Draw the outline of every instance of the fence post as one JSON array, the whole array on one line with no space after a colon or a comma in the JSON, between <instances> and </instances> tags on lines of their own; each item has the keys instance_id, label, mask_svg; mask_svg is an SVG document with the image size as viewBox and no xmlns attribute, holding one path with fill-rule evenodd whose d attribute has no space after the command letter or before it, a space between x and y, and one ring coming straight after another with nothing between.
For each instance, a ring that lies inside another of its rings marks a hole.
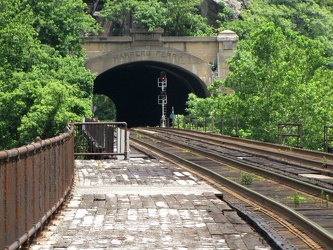
<instances>
[{"instance_id":1,"label":"fence post","mask_svg":"<svg viewBox=\"0 0 333 250\"><path fill-rule=\"evenodd\" d=\"M213 116L212 119L212 132L215 133L215 120Z\"/></svg>"}]
</instances>

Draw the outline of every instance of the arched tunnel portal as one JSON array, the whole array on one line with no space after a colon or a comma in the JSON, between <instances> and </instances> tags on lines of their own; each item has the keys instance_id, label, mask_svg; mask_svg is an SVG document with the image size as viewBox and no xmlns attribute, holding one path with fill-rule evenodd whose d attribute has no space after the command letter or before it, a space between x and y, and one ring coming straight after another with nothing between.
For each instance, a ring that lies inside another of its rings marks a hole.
<instances>
[{"instance_id":1,"label":"arched tunnel portal","mask_svg":"<svg viewBox=\"0 0 333 250\"><path fill-rule=\"evenodd\" d=\"M103 94L109 97L115 104L117 111L117 121L126 121L129 127L148 126L155 126L160 125L160 121L162 113L161 105L158 104L158 95L160 95L161 89L158 85L158 79L162 71L166 72L167 80L167 117L171 114L173 106L175 114L185 114L186 103L189 93L193 92L199 97L203 98L208 96L207 87L203 81L197 76L187 70L174 65L161 62L151 61L139 61L120 65L112 68L98 75L94 83L94 94Z\"/></svg>"}]
</instances>

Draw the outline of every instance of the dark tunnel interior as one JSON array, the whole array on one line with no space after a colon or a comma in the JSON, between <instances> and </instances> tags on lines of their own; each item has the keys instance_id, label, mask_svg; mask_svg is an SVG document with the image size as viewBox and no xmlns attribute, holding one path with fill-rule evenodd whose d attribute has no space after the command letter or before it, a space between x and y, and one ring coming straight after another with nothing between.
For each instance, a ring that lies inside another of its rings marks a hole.
<instances>
[{"instance_id":1,"label":"dark tunnel interior","mask_svg":"<svg viewBox=\"0 0 333 250\"><path fill-rule=\"evenodd\" d=\"M97 76L94 83L94 94L103 94L109 97L115 103L117 111L117 121L126 121L129 127L150 126L159 126L162 113L161 105L158 104L158 96L161 92L161 88L158 85L158 79L162 71L166 72L167 82L167 118L171 113L174 106L174 114L185 114L185 106L189 93L193 92L199 97L207 97L207 89L204 83L196 76L192 73L169 64L147 61L142 61L138 62L126 64L111 69Z\"/></svg>"}]
</instances>

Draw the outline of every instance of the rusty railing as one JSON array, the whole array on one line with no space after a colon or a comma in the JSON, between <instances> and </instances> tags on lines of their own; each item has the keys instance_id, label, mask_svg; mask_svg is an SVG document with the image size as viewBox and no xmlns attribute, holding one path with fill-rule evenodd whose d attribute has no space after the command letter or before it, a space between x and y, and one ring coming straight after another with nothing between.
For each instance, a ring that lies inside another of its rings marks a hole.
<instances>
[{"instance_id":1,"label":"rusty railing","mask_svg":"<svg viewBox=\"0 0 333 250\"><path fill-rule=\"evenodd\" d=\"M98 159L104 157L111 157L122 156L126 159L130 158L129 157L129 142L127 126L127 122L100 122L86 117L84 122L78 122L74 123L74 135L75 139L74 144L74 155L76 158L80 157L84 157L84 159L88 159L93 158Z\"/></svg>"},{"instance_id":2,"label":"rusty railing","mask_svg":"<svg viewBox=\"0 0 333 250\"><path fill-rule=\"evenodd\" d=\"M25 244L41 230L47 221L51 218L52 214L58 210L69 191L73 181L74 171L74 129L72 125L68 131L54 138L39 141L22 147L4 151L0 151L0 249L16 249Z\"/></svg>"}]
</instances>

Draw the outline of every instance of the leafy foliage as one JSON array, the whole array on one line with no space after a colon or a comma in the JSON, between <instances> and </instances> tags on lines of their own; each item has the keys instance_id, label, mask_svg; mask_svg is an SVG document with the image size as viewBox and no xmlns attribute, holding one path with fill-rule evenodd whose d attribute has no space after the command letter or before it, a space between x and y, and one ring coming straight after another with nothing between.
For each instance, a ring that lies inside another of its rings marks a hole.
<instances>
[{"instance_id":1,"label":"leafy foliage","mask_svg":"<svg viewBox=\"0 0 333 250\"><path fill-rule=\"evenodd\" d=\"M204 18L198 13L198 7L202 1L198 0L190 0L186 1L178 0L169 0L164 3L167 9L167 21L165 26L161 26L163 27L167 35L186 36L194 36L213 35L213 29L207 25Z\"/></svg>"},{"instance_id":2,"label":"leafy foliage","mask_svg":"<svg viewBox=\"0 0 333 250\"><path fill-rule=\"evenodd\" d=\"M84 58L78 42L81 28L94 26L94 22L88 23L90 19L86 19L82 8L84 7L80 1L61 2L62 13L55 10L56 2L49 1L46 3L39 1L16 0L12 1L6 0L0 2L0 116L0 149L15 147L32 142L37 135L47 139L63 131L68 122L81 120L83 116L90 114L93 81L94 77L84 66ZM45 31L44 25L50 28L54 25L62 28L61 30ZM69 27L59 25L62 23L68 23ZM72 11L70 13L62 8ZM70 29L74 26L76 31ZM45 13L46 9L50 12Z\"/></svg>"},{"instance_id":3,"label":"leafy foliage","mask_svg":"<svg viewBox=\"0 0 333 250\"><path fill-rule=\"evenodd\" d=\"M116 119L116 109L115 105L112 100L108 97L104 95L94 95L93 98L93 106L95 110L93 112L94 118L97 118L97 120L104 121L115 121Z\"/></svg>"},{"instance_id":4,"label":"leafy foliage","mask_svg":"<svg viewBox=\"0 0 333 250\"><path fill-rule=\"evenodd\" d=\"M129 33L126 30L126 25L129 21L129 17L133 14L134 23L144 27L151 31L159 27L163 28L166 34L166 35L187 36L192 36L213 35L213 29L207 24L205 19L198 13L199 6L201 2L200 0L190 0L186 1L180 0L151 0L147 1L139 0L107 0L101 13L103 17L116 23L116 27L113 33L116 35L123 35Z\"/></svg>"},{"instance_id":5,"label":"leafy foliage","mask_svg":"<svg viewBox=\"0 0 333 250\"><path fill-rule=\"evenodd\" d=\"M0 67L0 77L5 77L11 74L11 71L16 69L18 70L29 69L31 65L30 51L35 49L38 45L34 38L36 32L31 25L34 18L32 12L27 9L23 9L21 5L16 1L12 3L8 1L0 1L0 8L0 56L1 60Z\"/></svg>"},{"instance_id":6,"label":"leafy foliage","mask_svg":"<svg viewBox=\"0 0 333 250\"><path fill-rule=\"evenodd\" d=\"M168 23L167 17L168 15L168 10L163 4L163 3L157 0L150 0L152 1L143 2L137 5L137 6L134 11L135 11L134 16L135 22L147 28L149 30L147 31L152 31L156 28L161 27L165 27Z\"/></svg>"},{"instance_id":7,"label":"leafy foliage","mask_svg":"<svg viewBox=\"0 0 333 250\"><path fill-rule=\"evenodd\" d=\"M230 29L236 31L240 37L237 53L229 62L230 74L224 82L216 81L210 88L212 95L204 102L211 107L210 112L225 118L233 117L238 119L242 137L272 142L278 142L278 123L301 123L303 127L303 146L312 149L321 149L323 137L323 128L326 124L331 126L333 121L332 100L333 91L332 50L333 46L332 37L332 5L330 1L322 2L293 0L295 1L266 0L264 1L253 1L242 14L242 20L222 23L221 29ZM205 111L205 107L200 107L201 99L190 96L188 103L188 110L190 114ZM230 95L222 93L220 88L231 88L234 92Z\"/></svg>"},{"instance_id":8,"label":"leafy foliage","mask_svg":"<svg viewBox=\"0 0 333 250\"><path fill-rule=\"evenodd\" d=\"M107 0L104 5L104 7L101 13L101 16L106 19L114 22L116 27L114 31L113 30L114 35L125 35L126 33L125 25L128 17L135 9L139 1L135 0Z\"/></svg>"},{"instance_id":9,"label":"leafy foliage","mask_svg":"<svg viewBox=\"0 0 333 250\"><path fill-rule=\"evenodd\" d=\"M46 1L30 0L22 0L24 9L31 7L34 18L33 26L38 33L38 39L43 43L51 46L61 53L61 55L73 54L78 55L82 55L82 49L80 45L80 36L89 32L96 33L99 29L91 16L84 13L86 6L83 1L77 0L68 1L64 0L50 0Z\"/></svg>"}]
</instances>

